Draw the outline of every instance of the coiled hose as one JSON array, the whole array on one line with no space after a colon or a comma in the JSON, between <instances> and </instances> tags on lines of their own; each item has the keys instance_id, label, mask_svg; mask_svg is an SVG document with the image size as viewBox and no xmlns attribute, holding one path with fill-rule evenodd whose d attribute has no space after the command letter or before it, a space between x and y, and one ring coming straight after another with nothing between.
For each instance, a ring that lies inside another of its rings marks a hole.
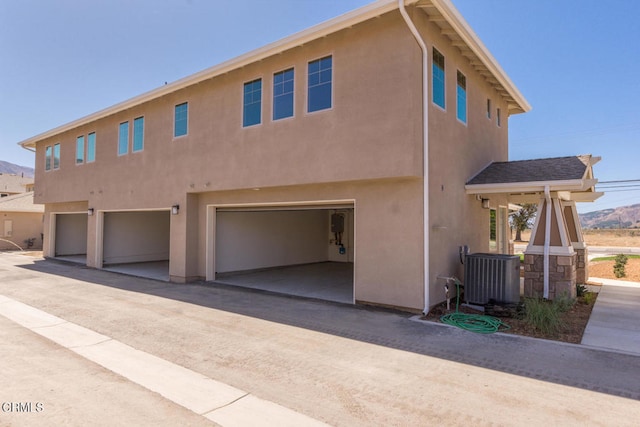
<instances>
[{"instance_id":1,"label":"coiled hose","mask_svg":"<svg viewBox=\"0 0 640 427\"><path fill-rule=\"evenodd\" d=\"M440 320L444 323L466 330L477 333L488 334L494 333L500 330L505 330L510 329L510 326L504 323L499 319L492 316L476 314L468 314L459 312L460 288L461 283L457 278L453 278L453 280L456 285L456 312L441 316Z\"/></svg>"}]
</instances>

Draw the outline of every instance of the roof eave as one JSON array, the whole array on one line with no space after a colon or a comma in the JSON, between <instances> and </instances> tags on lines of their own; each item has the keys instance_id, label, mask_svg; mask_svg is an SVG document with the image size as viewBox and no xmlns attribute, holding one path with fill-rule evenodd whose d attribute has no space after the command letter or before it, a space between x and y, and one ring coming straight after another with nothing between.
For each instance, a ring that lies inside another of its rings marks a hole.
<instances>
[{"instance_id":1,"label":"roof eave","mask_svg":"<svg viewBox=\"0 0 640 427\"><path fill-rule=\"evenodd\" d=\"M83 125L158 98L184 88L226 73L309 42L348 27L376 17L398 8L398 0L380 0L373 3L354 10L254 50L171 83L165 85L81 118L32 137L17 143L26 149L30 147L35 148L35 144L40 140L51 137ZM407 4L415 3L419 0L407 0Z\"/></svg>"},{"instance_id":2,"label":"roof eave","mask_svg":"<svg viewBox=\"0 0 640 427\"><path fill-rule=\"evenodd\" d=\"M513 98L517 105L510 105L509 114L515 114L529 112L533 108L517 88L486 47L457 10L450 0L430 0L432 3L456 31L462 39L478 57L504 88Z\"/></svg>"},{"instance_id":3,"label":"roof eave","mask_svg":"<svg viewBox=\"0 0 640 427\"><path fill-rule=\"evenodd\" d=\"M567 180L545 181L527 182L505 183L481 184L469 184L465 185L466 193L471 195L480 194L521 193L544 192L546 187L551 191L584 191L585 187L585 180L577 179L579 180Z\"/></svg>"}]
</instances>

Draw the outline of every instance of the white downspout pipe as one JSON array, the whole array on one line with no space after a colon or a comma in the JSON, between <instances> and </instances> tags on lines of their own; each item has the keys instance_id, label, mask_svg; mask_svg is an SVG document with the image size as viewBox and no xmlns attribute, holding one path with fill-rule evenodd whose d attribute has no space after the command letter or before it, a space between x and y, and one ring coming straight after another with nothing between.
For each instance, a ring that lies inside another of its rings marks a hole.
<instances>
[{"instance_id":1,"label":"white downspout pipe","mask_svg":"<svg viewBox=\"0 0 640 427\"><path fill-rule=\"evenodd\" d=\"M429 235L429 163L428 114L429 101L428 82L428 52L427 47L419 32L410 18L405 8L404 0L398 0L399 10L409 29L419 45L422 51L422 82L423 114L423 234L423 245L424 258L423 262L424 284L424 306L423 313L427 314L430 308L429 287L430 270L429 265L430 252Z\"/></svg>"},{"instance_id":2,"label":"white downspout pipe","mask_svg":"<svg viewBox=\"0 0 640 427\"><path fill-rule=\"evenodd\" d=\"M551 200L549 187L550 186L546 185L544 191L546 203L546 212L545 231L545 235L543 267L544 281L543 296L545 299L549 299L549 256L550 244L551 222L552 209L551 208Z\"/></svg>"}]
</instances>

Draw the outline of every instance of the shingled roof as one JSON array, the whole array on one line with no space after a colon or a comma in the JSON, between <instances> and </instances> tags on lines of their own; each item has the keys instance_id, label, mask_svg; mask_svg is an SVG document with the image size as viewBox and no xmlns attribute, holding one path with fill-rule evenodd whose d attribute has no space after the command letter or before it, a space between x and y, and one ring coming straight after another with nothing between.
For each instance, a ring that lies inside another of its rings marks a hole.
<instances>
[{"instance_id":1,"label":"shingled roof","mask_svg":"<svg viewBox=\"0 0 640 427\"><path fill-rule=\"evenodd\" d=\"M26 186L33 183L34 179L29 177L25 177L13 174L8 174L0 172L0 193L10 193L8 194L24 193L26 190Z\"/></svg>"},{"instance_id":2,"label":"shingled roof","mask_svg":"<svg viewBox=\"0 0 640 427\"><path fill-rule=\"evenodd\" d=\"M19 212L42 213L44 212L44 205L38 204L34 204L34 192L29 192L0 198L0 212Z\"/></svg>"},{"instance_id":3,"label":"shingled roof","mask_svg":"<svg viewBox=\"0 0 640 427\"><path fill-rule=\"evenodd\" d=\"M605 193L595 192L595 186L597 182L593 174L592 166L602 158L588 154L575 156L504 162L493 162L468 181L465 186L467 194L485 195L492 194L509 194L513 196L520 194L537 194L547 191L555 191L564 192L571 195L572 200L579 201L593 201Z\"/></svg>"},{"instance_id":4,"label":"shingled roof","mask_svg":"<svg viewBox=\"0 0 640 427\"><path fill-rule=\"evenodd\" d=\"M579 180L585 178L590 164L591 155L574 156L517 161L497 162L492 163L469 181L468 180L467 185L510 183Z\"/></svg>"}]
</instances>

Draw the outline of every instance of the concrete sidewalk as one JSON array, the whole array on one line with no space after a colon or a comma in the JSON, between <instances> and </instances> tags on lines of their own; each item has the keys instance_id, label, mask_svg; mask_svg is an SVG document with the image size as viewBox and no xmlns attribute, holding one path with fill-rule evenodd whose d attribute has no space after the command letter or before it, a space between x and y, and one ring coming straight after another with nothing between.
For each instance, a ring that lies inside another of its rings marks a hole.
<instances>
[{"instance_id":1,"label":"concrete sidewalk","mask_svg":"<svg viewBox=\"0 0 640 427\"><path fill-rule=\"evenodd\" d=\"M0 294L10 306L14 301L59 319L46 331L52 336L61 331L74 330L82 336L103 336L116 347L131 348L122 354L144 354L143 360L160 359L162 364L183 369L313 419L333 425L406 425L410 424L487 425L557 424L572 425L634 425L640 417L640 389L634 372L640 372L640 357L632 354L503 334L479 335L444 325L420 321L405 313L310 300L205 283L177 285L11 254L0 254ZM0 377L2 400L11 397L7 384L20 384L19 400L42 394L42 376L12 373L26 372L31 360L18 358L32 346L60 355L61 350L69 352L69 375L79 380L65 385L64 389L92 390L77 401L66 401L45 394L46 415L77 413L84 417L93 405L98 410L104 406L93 402L94 396L110 396L115 389L104 390L94 379L96 374L76 375L71 360L86 373L92 364L76 360L80 354L55 344L18 326L10 330L24 339L14 345L22 351L12 356L11 347L0 350L6 377ZM160 396L134 389L138 399L132 407L151 408ZM124 368L117 364L129 359L96 352L92 357L109 359L108 371L119 373ZM56 365L40 365L47 378L60 374ZM151 370L151 381L158 381L163 375L161 368ZM109 417L87 424L110 425L114 419ZM585 403L598 401L597 410L585 410ZM124 372L120 387L131 388ZM119 408L118 418L125 421L126 408ZM66 418L47 418L51 425ZM186 399L184 408L199 400ZM74 421L95 421L95 416ZM93 382L87 387L80 378ZM3 317L0 324L11 323ZM100 341L88 345L99 347Z\"/></svg>"},{"instance_id":2,"label":"concrete sidewalk","mask_svg":"<svg viewBox=\"0 0 640 427\"><path fill-rule=\"evenodd\" d=\"M596 278L590 278L590 282L603 283L582 339L582 344L594 347L640 355L640 283L626 281Z\"/></svg>"}]
</instances>

